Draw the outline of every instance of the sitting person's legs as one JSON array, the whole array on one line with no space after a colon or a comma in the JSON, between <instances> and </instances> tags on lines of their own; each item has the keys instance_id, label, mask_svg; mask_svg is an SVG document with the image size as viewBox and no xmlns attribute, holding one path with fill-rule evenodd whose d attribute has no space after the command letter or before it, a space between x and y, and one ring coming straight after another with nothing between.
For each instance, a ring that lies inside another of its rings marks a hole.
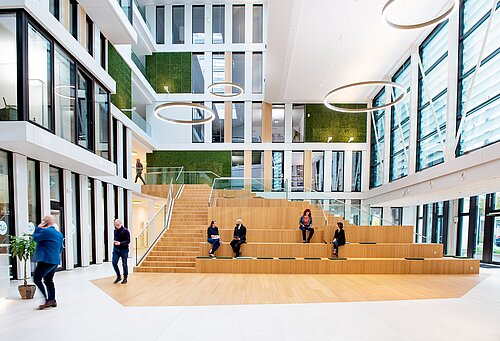
<instances>
[{"instance_id":1,"label":"sitting person's legs","mask_svg":"<svg viewBox=\"0 0 500 341\"><path fill-rule=\"evenodd\" d=\"M298 229L300 229L302 233L303 244L304 243L306 243L306 228L302 227Z\"/></svg>"},{"instance_id":2,"label":"sitting person's legs","mask_svg":"<svg viewBox=\"0 0 500 341\"><path fill-rule=\"evenodd\" d=\"M214 254L217 249L219 248L220 244L220 239L218 239L208 238L208 243L212 244L212 246L209 252L209 254Z\"/></svg>"},{"instance_id":3,"label":"sitting person's legs","mask_svg":"<svg viewBox=\"0 0 500 341\"><path fill-rule=\"evenodd\" d=\"M334 242L334 256L338 256L338 242L336 239Z\"/></svg>"},{"instance_id":4,"label":"sitting person's legs","mask_svg":"<svg viewBox=\"0 0 500 341\"><path fill-rule=\"evenodd\" d=\"M314 228L310 227L309 229L308 227L309 232L309 236L307 240L308 244L312 238L312 237L314 234ZM305 230L304 233L305 235Z\"/></svg>"},{"instance_id":5,"label":"sitting person's legs","mask_svg":"<svg viewBox=\"0 0 500 341\"><path fill-rule=\"evenodd\" d=\"M242 243L243 245L243 242L239 240L233 240L230 244L236 257L239 257L240 255L240 249Z\"/></svg>"}]
</instances>

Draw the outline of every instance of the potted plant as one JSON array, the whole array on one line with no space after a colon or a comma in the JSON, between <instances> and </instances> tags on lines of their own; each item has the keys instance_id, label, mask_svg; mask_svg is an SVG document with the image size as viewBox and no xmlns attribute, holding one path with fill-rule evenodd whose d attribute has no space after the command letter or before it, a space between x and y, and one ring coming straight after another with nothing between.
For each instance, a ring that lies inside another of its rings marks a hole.
<instances>
[{"instance_id":1,"label":"potted plant","mask_svg":"<svg viewBox=\"0 0 500 341\"><path fill-rule=\"evenodd\" d=\"M28 285L27 280L27 264L28 260L32 257L35 249L36 243L33 239L31 235L26 234L22 237L12 236L10 238L10 253L14 256L18 258L20 262L24 262L24 281L23 285L18 285L18 290L20 294L22 299L32 299L34 296L36 290L36 286L32 284Z\"/></svg>"}]
</instances>

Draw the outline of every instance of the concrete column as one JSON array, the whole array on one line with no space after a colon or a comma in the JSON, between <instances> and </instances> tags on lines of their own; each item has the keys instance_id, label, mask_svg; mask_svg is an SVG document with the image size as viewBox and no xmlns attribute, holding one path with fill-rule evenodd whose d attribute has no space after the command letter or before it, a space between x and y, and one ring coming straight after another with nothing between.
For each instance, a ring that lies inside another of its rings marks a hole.
<instances>
[{"instance_id":1,"label":"concrete column","mask_svg":"<svg viewBox=\"0 0 500 341\"><path fill-rule=\"evenodd\" d=\"M117 146L115 146L115 147L117 151L117 158L116 162L117 166L117 175L122 178L125 173L124 174L123 163L123 147L124 149L123 142L123 124L119 121L117 121Z\"/></svg>"},{"instance_id":2,"label":"concrete column","mask_svg":"<svg viewBox=\"0 0 500 341\"><path fill-rule=\"evenodd\" d=\"M114 238L114 227L115 207L114 203L116 199L115 200L114 193L114 186L111 184L107 184L107 215L106 219L108 238L108 252L107 257L110 261L112 257L113 242Z\"/></svg>"},{"instance_id":3,"label":"concrete column","mask_svg":"<svg viewBox=\"0 0 500 341\"><path fill-rule=\"evenodd\" d=\"M253 37L253 17L252 4L245 4L245 44L252 43Z\"/></svg>"},{"instance_id":4,"label":"concrete column","mask_svg":"<svg viewBox=\"0 0 500 341\"><path fill-rule=\"evenodd\" d=\"M454 145L457 126L456 115L458 109L457 104L457 98L458 84L457 77L459 69L459 36L460 28L458 11L457 11L449 18L448 27L448 73L447 96L446 127L445 154L444 152L445 162L452 160L456 158Z\"/></svg>"},{"instance_id":5,"label":"concrete column","mask_svg":"<svg viewBox=\"0 0 500 341\"><path fill-rule=\"evenodd\" d=\"M226 4L225 7L225 36L224 41L225 45L233 44L232 43L232 5L230 4Z\"/></svg>"},{"instance_id":6,"label":"concrete column","mask_svg":"<svg viewBox=\"0 0 500 341\"><path fill-rule=\"evenodd\" d=\"M290 191L291 182L291 178L292 158L292 151L288 150L284 151L283 161L283 165L284 169L283 174L285 180L286 188L287 186L287 191Z\"/></svg>"},{"instance_id":7,"label":"concrete column","mask_svg":"<svg viewBox=\"0 0 500 341\"><path fill-rule=\"evenodd\" d=\"M352 183L353 171L352 164L353 154L351 150L346 150L344 154L345 159L344 160L344 192L351 192L352 188Z\"/></svg>"},{"instance_id":8,"label":"concrete column","mask_svg":"<svg viewBox=\"0 0 500 341\"><path fill-rule=\"evenodd\" d=\"M94 180L94 191L95 213L95 237L94 235L96 254L96 264L102 264L104 257L104 218L103 213L104 207L102 182L98 180Z\"/></svg>"},{"instance_id":9,"label":"concrete column","mask_svg":"<svg viewBox=\"0 0 500 341\"><path fill-rule=\"evenodd\" d=\"M62 184L63 188L64 211L64 215L65 237L65 250L64 248L66 262L65 266L66 270L74 269L74 247L73 249L74 237L73 232L75 227L73 223L73 214L74 216L72 201L73 203L73 193L75 189L72 188L72 182L71 171L67 170L63 170L63 182Z\"/></svg>"},{"instance_id":10,"label":"concrete column","mask_svg":"<svg viewBox=\"0 0 500 341\"><path fill-rule=\"evenodd\" d=\"M88 188L88 177L84 175L79 176L80 182L80 218L81 240L81 263L82 267L89 266L91 256L89 252L90 242L90 216L89 197L90 194Z\"/></svg>"},{"instance_id":11,"label":"concrete column","mask_svg":"<svg viewBox=\"0 0 500 341\"><path fill-rule=\"evenodd\" d=\"M124 195L123 193L124 189L120 187L118 187L118 198L115 198L115 200L118 200L118 219L122 220L123 223L125 219L124 214Z\"/></svg>"},{"instance_id":12,"label":"concrete column","mask_svg":"<svg viewBox=\"0 0 500 341\"><path fill-rule=\"evenodd\" d=\"M172 46L172 5L165 5L165 45L168 46Z\"/></svg>"},{"instance_id":13,"label":"concrete column","mask_svg":"<svg viewBox=\"0 0 500 341\"><path fill-rule=\"evenodd\" d=\"M331 192L332 182L332 152L328 150L324 152L324 192Z\"/></svg>"},{"instance_id":14,"label":"concrete column","mask_svg":"<svg viewBox=\"0 0 500 341\"><path fill-rule=\"evenodd\" d=\"M185 26L184 30L185 34L185 40L184 38L185 45L191 45L193 44L192 39L192 5L190 4L186 4L185 7L185 17L184 15L185 21Z\"/></svg>"},{"instance_id":15,"label":"concrete column","mask_svg":"<svg viewBox=\"0 0 500 341\"><path fill-rule=\"evenodd\" d=\"M384 150L382 151L383 155L383 180L382 184L386 184L390 182L390 152L391 130L391 108L386 108L384 114ZM392 88L385 86L385 103L390 103L392 100L391 96Z\"/></svg>"},{"instance_id":16,"label":"concrete column","mask_svg":"<svg viewBox=\"0 0 500 341\"><path fill-rule=\"evenodd\" d=\"M312 158L312 151L310 150L305 150L304 153L303 163L304 175L304 190L305 192L310 191L311 187L312 179L312 164L311 166Z\"/></svg>"},{"instance_id":17,"label":"concrete column","mask_svg":"<svg viewBox=\"0 0 500 341\"><path fill-rule=\"evenodd\" d=\"M362 151L361 176L361 192L367 192L369 189L370 164L370 149L369 147L367 151Z\"/></svg>"},{"instance_id":18,"label":"concrete column","mask_svg":"<svg viewBox=\"0 0 500 341\"><path fill-rule=\"evenodd\" d=\"M15 236L22 236L27 233L29 233L28 226L29 223L28 218L28 208L27 204L28 200L28 178L27 159L24 155L13 153L13 161L12 184L14 191L14 210L13 214L16 222L15 231ZM23 279L24 273L23 263L16 258L17 266L17 279ZM30 263L28 260L27 265L28 278L31 273ZM40 222L32 222L36 225Z\"/></svg>"},{"instance_id":19,"label":"concrete column","mask_svg":"<svg viewBox=\"0 0 500 341\"><path fill-rule=\"evenodd\" d=\"M293 138L292 130L292 103L285 103L284 121L285 127L285 143L291 143Z\"/></svg>"},{"instance_id":20,"label":"concrete column","mask_svg":"<svg viewBox=\"0 0 500 341\"><path fill-rule=\"evenodd\" d=\"M211 45L212 43L212 5L210 4L206 4L205 7L205 44L207 45Z\"/></svg>"},{"instance_id":21,"label":"concrete column","mask_svg":"<svg viewBox=\"0 0 500 341\"><path fill-rule=\"evenodd\" d=\"M45 215L50 214L51 210L50 201L50 168L48 164L40 161L40 198L41 214L42 218Z\"/></svg>"},{"instance_id":22,"label":"concrete column","mask_svg":"<svg viewBox=\"0 0 500 341\"><path fill-rule=\"evenodd\" d=\"M411 57L411 64L410 68L411 78L411 89L409 105L410 113L410 129L408 157L408 175L414 174L416 170L416 166L417 150L416 146L417 142L417 120L418 98L418 77L419 73L418 64L418 51L419 47L415 44L412 49Z\"/></svg>"},{"instance_id":23,"label":"concrete column","mask_svg":"<svg viewBox=\"0 0 500 341\"><path fill-rule=\"evenodd\" d=\"M126 158L126 162L127 170L126 168L127 179L131 180L132 182L133 178L133 171L132 167L133 163L132 156L132 133L131 129L127 129L126 132L126 151L127 151L125 156Z\"/></svg>"}]
</instances>

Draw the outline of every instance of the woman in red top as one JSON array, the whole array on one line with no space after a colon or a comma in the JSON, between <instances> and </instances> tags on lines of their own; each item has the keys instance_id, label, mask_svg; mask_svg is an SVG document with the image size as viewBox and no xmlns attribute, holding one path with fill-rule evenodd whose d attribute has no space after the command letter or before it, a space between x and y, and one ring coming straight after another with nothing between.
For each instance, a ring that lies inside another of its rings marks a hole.
<instances>
[{"instance_id":1,"label":"woman in red top","mask_svg":"<svg viewBox=\"0 0 500 341\"><path fill-rule=\"evenodd\" d=\"M312 220L311 211L308 207L304 212L299 221L299 229L302 231L303 243L310 243L310 241L314 233L314 229L312 225ZM309 235L307 239L306 238L306 231L309 231Z\"/></svg>"}]
</instances>

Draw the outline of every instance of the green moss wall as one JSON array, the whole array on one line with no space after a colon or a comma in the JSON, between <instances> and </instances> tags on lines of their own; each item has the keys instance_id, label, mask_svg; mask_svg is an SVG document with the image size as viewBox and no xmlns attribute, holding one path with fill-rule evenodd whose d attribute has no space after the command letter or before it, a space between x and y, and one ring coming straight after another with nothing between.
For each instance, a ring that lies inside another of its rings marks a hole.
<instances>
[{"instance_id":1,"label":"green moss wall","mask_svg":"<svg viewBox=\"0 0 500 341\"><path fill-rule=\"evenodd\" d=\"M154 53L151 55L146 56L146 77L153 88L158 93L166 93L164 86L168 85L170 93L191 93L191 52L169 52L167 53Z\"/></svg>"},{"instance_id":2,"label":"green moss wall","mask_svg":"<svg viewBox=\"0 0 500 341\"><path fill-rule=\"evenodd\" d=\"M111 95L111 101L118 109L128 109L132 108L132 88L131 69L124 60L111 43L108 43L108 71L110 75L116 82L116 93ZM130 117L131 113L129 112L125 112L126 115Z\"/></svg>"},{"instance_id":3,"label":"green moss wall","mask_svg":"<svg viewBox=\"0 0 500 341\"><path fill-rule=\"evenodd\" d=\"M366 142L366 113L346 113L334 111L327 108L322 104L306 104L305 111L305 142L327 142L329 137L333 137L331 142L348 142L350 137L354 137L353 142ZM366 108L366 104L335 104L347 108Z\"/></svg>"},{"instance_id":4,"label":"green moss wall","mask_svg":"<svg viewBox=\"0 0 500 341\"><path fill-rule=\"evenodd\" d=\"M223 177L231 177L231 151L155 151L146 155L147 167L179 167L183 166L186 171L211 171Z\"/></svg>"}]
</instances>

